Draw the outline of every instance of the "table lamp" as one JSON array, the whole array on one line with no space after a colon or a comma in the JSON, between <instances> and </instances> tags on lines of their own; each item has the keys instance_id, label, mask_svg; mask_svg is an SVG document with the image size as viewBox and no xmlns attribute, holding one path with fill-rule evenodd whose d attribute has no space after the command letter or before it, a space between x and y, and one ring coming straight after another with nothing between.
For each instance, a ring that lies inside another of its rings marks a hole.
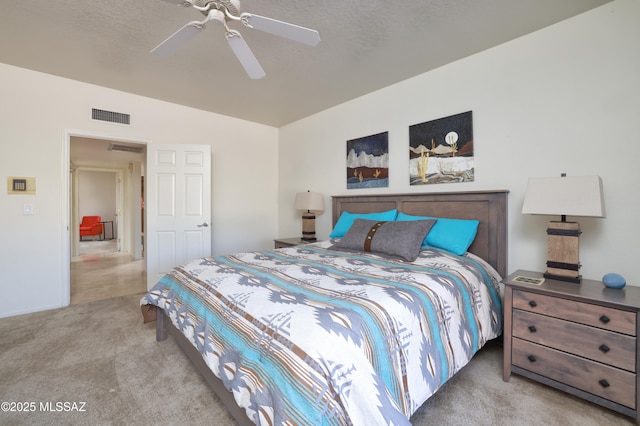
<instances>
[{"instance_id":1,"label":"table lamp","mask_svg":"<svg viewBox=\"0 0 640 426\"><path fill-rule=\"evenodd\" d=\"M323 195L320 193L307 191L308 192L301 192L296 194L295 201L295 209L304 211L302 217L302 240L311 242L316 241L315 230L315 212L322 212L324 209L324 202Z\"/></svg>"},{"instance_id":2,"label":"table lamp","mask_svg":"<svg viewBox=\"0 0 640 426\"><path fill-rule=\"evenodd\" d=\"M568 177L563 173L561 177L549 178L529 178L521 214L550 215L561 215L561 221L550 221L547 230L547 270L544 276L553 279L577 283L581 282L579 255L579 242L580 228L578 222L567 222L566 216L598 217L603 218L605 214L602 179L598 176Z\"/></svg>"}]
</instances>

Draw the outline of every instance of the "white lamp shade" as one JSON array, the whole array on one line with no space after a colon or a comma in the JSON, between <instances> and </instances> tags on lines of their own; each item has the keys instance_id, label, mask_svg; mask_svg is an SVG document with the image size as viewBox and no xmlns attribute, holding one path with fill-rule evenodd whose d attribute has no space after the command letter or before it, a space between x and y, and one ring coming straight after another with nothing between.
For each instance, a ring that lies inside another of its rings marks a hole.
<instances>
[{"instance_id":1,"label":"white lamp shade","mask_svg":"<svg viewBox=\"0 0 640 426\"><path fill-rule=\"evenodd\" d=\"M301 192L296 194L295 201L295 210L314 211L320 212L324 211L324 199L321 193L306 191L308 192Z\"/></svg>"},{"instance_id":2,"label":"white lamp shade","mask_svg":"<svg viewBox=\"0 0 640 426\"><path fill-rule=\"evenodd\" d=\"M522 214L553 215L579 216L590 217L605 217L605 211L602 179L598 176L586 176L580 177L569 176L565 177L543 178L529 178L522 210Z\"/></svg>"}]
</instances>

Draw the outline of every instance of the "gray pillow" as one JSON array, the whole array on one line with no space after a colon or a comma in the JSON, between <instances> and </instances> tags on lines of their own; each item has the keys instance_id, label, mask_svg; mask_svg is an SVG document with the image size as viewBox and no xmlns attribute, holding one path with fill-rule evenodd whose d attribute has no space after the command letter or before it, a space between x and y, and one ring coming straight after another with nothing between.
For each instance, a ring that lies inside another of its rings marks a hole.
<instances>
[{"instance_id":1,"label":"gray pillow","mask_svg":"<svg viewBox=\"0 0 640 426\"><path fill-rule=\"evenodd\" d=\"M396 222L386 222L362 219L355 219L348 231L338 242L329 248L333 250L368 252L397 257L410 262L414 262L420 253L422 242L426 236L437 220L424 220Z\"/></svg>"}]
</instances>

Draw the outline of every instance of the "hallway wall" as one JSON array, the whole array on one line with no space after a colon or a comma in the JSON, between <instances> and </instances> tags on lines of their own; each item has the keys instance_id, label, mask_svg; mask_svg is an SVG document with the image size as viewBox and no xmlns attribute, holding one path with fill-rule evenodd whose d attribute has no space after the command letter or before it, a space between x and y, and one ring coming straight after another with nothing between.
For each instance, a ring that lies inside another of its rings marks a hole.
<instances>
[{"instance_id":1,"label":"hallway wall","mask_svg":"<svg viewBox=\"0 0 640 426\"><path fill-rule=\"evenodd\" d=\"M84 216L101 216L103 221L116 221L116 173L106 171L78 170L79 177L78 182L79 186L78 190L79 214L80 219Z\"/></svg>"}]
</instances>

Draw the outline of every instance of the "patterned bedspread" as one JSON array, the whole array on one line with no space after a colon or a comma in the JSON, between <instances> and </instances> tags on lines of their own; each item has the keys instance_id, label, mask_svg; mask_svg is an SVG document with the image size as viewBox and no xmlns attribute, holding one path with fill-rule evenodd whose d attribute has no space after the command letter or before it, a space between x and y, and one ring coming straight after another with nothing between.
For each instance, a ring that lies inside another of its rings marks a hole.
<instances>
[{"instance_id":1,"label":"patterned bedspread","mask_svg":"<svg viewBox=\"0 0 640 426\"><path fill-rule=\"evenodd\" d=\"M236 401L256 424L354 425L403 425L428 397L467 363L478 349L502 332L502 312L498 274L486 263L473 255L455 256L436 249L422 251L415 263L409 263L375 255L339 252L325 249L330 245L328 241L288 248L199 259L176 268L143 297L141 305L152 304L164 309L173 323L199 351L209 367L233 393Z\"/></svg>"}]
</instances>

